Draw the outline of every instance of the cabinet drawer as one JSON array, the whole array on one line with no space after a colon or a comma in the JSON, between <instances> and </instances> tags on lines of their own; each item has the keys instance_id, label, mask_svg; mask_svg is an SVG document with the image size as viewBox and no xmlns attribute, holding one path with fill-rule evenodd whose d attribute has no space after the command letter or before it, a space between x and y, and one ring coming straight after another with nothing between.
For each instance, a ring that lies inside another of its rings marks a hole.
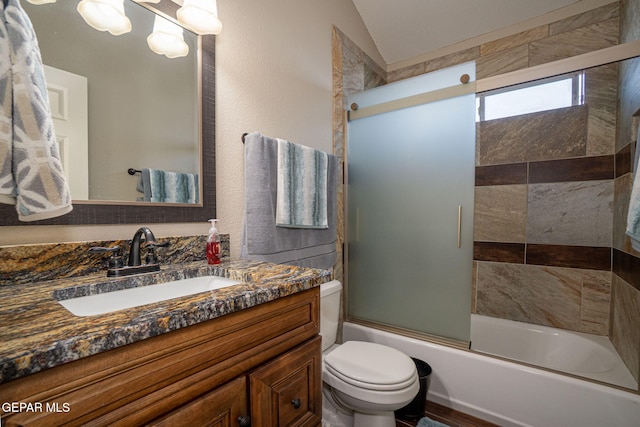
<instances>
[{"instance_id":1,"label":"cabinet drawer","mask_svg":"<svg viewBox=\"0 0 640 427\"><path fill-rule=\"evenodd\" d=\"M321 336L312 340L281 356L268 363L250 374L250 392L252 427L316 426L321 420Z\"/></svg>"},{"instance_id":2,"label":"cabinet drawer","mask_svg":"<svg viewBox=\"0 0 640 427\"><path fill-rule=\"evenodd\" d=\"M150 424L148 426L161 427L189 426L212 427L229 427L238 425L238 419L247 415L247 404L246 381L245 377L241 377L213 391L208 393L197 400L178 409L164 417Z\"/></svg>"}]
</instances>

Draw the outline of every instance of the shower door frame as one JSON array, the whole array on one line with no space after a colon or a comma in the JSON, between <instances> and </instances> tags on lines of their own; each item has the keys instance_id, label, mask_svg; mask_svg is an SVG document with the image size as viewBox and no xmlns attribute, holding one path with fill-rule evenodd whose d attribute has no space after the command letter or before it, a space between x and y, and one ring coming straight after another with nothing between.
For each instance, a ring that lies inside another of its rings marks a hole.
<instances>
[{"instance_id":1,"label":"shower door frame","mask_svg":"<svg viewBox=\"0 0 640 427\"><path fill-rule=\"evenodd\" d=\"M476 94L515 85L612 63L634 58L640 57L640 39L622 44L528 68L481 79L471 82L475 87ZM457 348L461 348L473 352L466 343L426 333L419 332L385 324L356 318L349 315L348 307L349 239L348 215L349 203L348 167L349 162L347 149L349 136L347 127L352 115L357 116L362 113L355 113L351 111L344 111L345 116L344 143L344 225L344 254L343 281L344 285L343 298L343 316L346 321L405 336ZM424 102L434 102L427 95ZM414 97L409 103L415 102L420 97ZM451 97L444 90L443 97ZM371 114L376 114L381 111L377 111Z\"/></svg>"}]
</instances>

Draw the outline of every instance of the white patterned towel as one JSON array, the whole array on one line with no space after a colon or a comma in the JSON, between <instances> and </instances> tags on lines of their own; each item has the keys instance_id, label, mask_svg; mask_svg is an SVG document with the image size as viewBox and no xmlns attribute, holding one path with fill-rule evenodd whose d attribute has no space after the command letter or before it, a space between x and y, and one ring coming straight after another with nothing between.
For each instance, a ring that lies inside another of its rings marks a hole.
<instances>
[{"instance_id":1,"label":"white patterned towel","mask_svg":"<svg viewBox=\"0 0 640 427\"><path fill-rule=\"evenodd\" d=\"M71 197L60 159L48 99L41 57L35 33L29 19L18 0L9 0L0 4L0 70L0 203L15 204L20 221L33 221L56 217L72 211Z\"/></svg>"},{"instance_id":2,"label":"white patterned towel","mask_svg":"<svg viewBox=\"0 0 640 427\"><path fill-rule=\"evenodd\" d=\"M282 227L328 229L327 214L327 172L328 158L325 152L284 140L278 138L277 187L276 225Z\"/></svg>"}]
</instances>

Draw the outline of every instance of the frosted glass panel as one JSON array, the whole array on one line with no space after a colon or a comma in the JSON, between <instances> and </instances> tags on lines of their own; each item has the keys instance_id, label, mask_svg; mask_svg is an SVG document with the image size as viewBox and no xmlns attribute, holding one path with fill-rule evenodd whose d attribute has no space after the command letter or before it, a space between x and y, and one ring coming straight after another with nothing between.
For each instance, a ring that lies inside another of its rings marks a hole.
<instances>
[{"instance_id":1,"label":"frosted glass panel","mask_svg":"<svg viewBox=\"0 0 640 427\"><path fill-rule=\"evenodd\" d=\"M359 119L349 122L348 165L348 304L349 316L462 341L469 341L473 236L473 210L475 143L475 94L454 98ZM378 92L379 102L388 101L393 92L393 84L350 97L349 103L356 102L361 106L375 104L370 92ZM460 244L458 248L458 206L462 210ZM425 82L421 81L416 93L408 93L403 86L402 97L420 93ZM474 75L474 64L465 64L464 73ZM461 73L457 66L453 80L449 85L457 83ZM411 80L429 79L428 74Z\"/></svg>"}]
</instances>

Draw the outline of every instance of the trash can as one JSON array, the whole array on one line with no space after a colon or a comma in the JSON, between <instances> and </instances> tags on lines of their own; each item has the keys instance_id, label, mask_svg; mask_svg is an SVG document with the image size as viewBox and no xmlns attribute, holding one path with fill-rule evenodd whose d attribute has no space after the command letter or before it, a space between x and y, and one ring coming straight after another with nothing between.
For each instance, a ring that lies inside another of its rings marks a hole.
<instances>
[{"instance_id":1,"label":"trash can","mask_svg":"<svg viewBox=\"0 0 640 427\"><path fill-rule=\"evenodd\" d=\"M421 360L414 358L412 358L416 366L418 372L420 388L418 393L410 403L395 412L396 418L402 419L415 420L424 417L426 400L432 369L429 364Z\"/></svg>"}]
</instances>

